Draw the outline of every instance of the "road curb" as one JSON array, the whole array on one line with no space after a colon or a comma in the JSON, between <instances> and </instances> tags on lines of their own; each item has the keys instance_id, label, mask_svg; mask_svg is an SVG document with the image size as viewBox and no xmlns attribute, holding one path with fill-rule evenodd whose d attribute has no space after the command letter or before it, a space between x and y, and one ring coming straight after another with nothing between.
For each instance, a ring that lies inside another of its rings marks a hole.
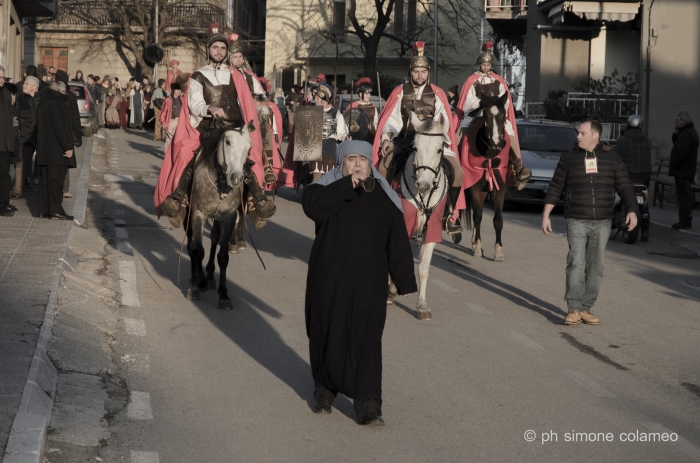
<instances>
[{"instance_id":1,"label":"road curb","mask_svg":"<svg viewBox=\"0 0 700 463\"><path fill-rule=\"evenodd\" d=\"M53 282L39 336L20 401L20 406L14 419L5 450L4 463L42 463L48 428L50 422L55 394L58 372L47 356L47 348L51 333L51 328L54 322L58 291L62 281L63 270L74 272L76 267L76 257L68 246L72 227L83 223L85 217L94 138L90 137L87 142L82 164L73 211L75 221L69 225L55 271Z\"/></svg>"}]
</instances>

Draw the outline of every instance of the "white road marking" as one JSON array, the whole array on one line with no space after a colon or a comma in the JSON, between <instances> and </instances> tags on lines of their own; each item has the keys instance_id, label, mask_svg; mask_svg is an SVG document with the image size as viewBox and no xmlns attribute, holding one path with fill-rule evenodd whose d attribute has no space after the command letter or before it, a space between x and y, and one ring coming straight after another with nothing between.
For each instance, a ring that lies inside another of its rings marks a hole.
<instances>
[{"instance_id":1,"label":"white road marking","mask_svg":"<svg viewBox=\"0 0 700 463\"><path fill-rule=\"evenodd\" d=\"M700 460L700 449L689 441L684 438L679 436L677 441L672 443L692 457L697 460ZM665 433L669 434L673 433L673 431L658 423L652 422L641 422L641 424L653 432L658 433Z\"/></svg>"},{"instance_id":2,"label":"white road marking","mask_svg":"<svg viewBox=\"0 0 700 463\"><path fill-rule=\"evenodd\" d=\"M613 398L616 396L614 394L584 374L580 372L576 371L564 371L564 373L585 388L595 395L599 397L608 398Z\"/></svg>"},{"instance_id":3,"label":"white road marking","mask_svg":"<svg viewBox=\"0 0 700 463\"><path fill-rule=\"evenodd\" d=\"M127 366L129 368L134 371L146 373L150 371L150 359L148 354L127 354L121 357L121 359Z\"/></svg>"},{"instance_id":4,"label":"white road marking","mask_svg":"<svg viewBox=\"0 0 700 463\"><path fill-rule=\"evenodd\" d=\"M114 215L124 215L125 211L122 209L116 209L113 211Z\"/></svg>"},{"instance_id":5,"label":"white road marking","mask_svg":"<svg viewBox=\"0 0 700 463\"><path fill-rule=\"evenodd\" d=\"M117 238L122 239L127 239L129 238L128 233L126 228L120 227L115 227L115 233Z\"/></svg>"},{"instance_id":6,"label":"white road marking","mask_svg":"<svg viewBox=\"0 0 700 463\"><path fill-rule=\"evenodd\" d=\"M132 391L130 395L130 401L127 408L127 418L134 420L152 420L153 416L150 403L150 395L148 392Z\"/></svg>"},{"instance_id":7,"label":"white road marking","mask_svg":"<svg viewBox=\"0 0 700 463\"><path fill-rule=\"evenodd\" d=\"M110 182L118 182L122 183L127 182L134 182L134 180L133 176L129 175L115 174L105 174L105 181Z\"/></svg>"},{"instance_id":8,"label":"white road marking","mask_svg":"<svg viewBox=\"0 0 700 463\"><path fill-rule=\"evenodd\" d=\"M122 297L122 304L126 306L136 307L140 307L140 304L137 292L136 273L134 262L121 260L119 263L120 275L120 282Z\"/></svg>"},{"instance_id":9,"label":"white road marking","mask_svg":"<svg viewBox=\"0 0 700 463\"><path fill-rule=\"evenodd\" d=\"M434 278L429 281L431 281L436 285L438 286L443 290L447 292L459 292L458 290L445 282Z\"/></svg>"},{"instance_id":10,"label":"white road marking","mask_svg":"<svg viewBox=\"0 0 700 463\"><path fill-rule=\"evenodd\" d=\"M125 330L128 335L137 336L143 337L146 336L146 329L143 320L130 318L123 318Z\"/></svg>"},{"instance_id":11,"label":"white road marking","mask_svg":"<svg viewBox=\"0 0 700 463\"><path fill-rule=\"evenodd\" d=\"M115 219L115 226L122 226L126 224L126 221L123 219Z\"/></svg>"},{"instance_id":12,"label":"white road marking","mask_svg":"<svg viewBox=\"0 0 700 463\"><path fill-rule=\"evenodd\" d=\"M546 350L542 346L538 344L524 334L516 332L511 332L510 334L512 338L518 342L523 346L529 349L542 350Z\"/></svg>"},{"instance_id":13,"label":"white road marking","mask_svg":"<svg viewBox=\"0 0 700 463\"><path fill-rule=\"evenodd\" d=\"M700 287L689 284L687 282L683 281L678 281L680 284L689 288L696 289L694 290L700 291Z\"/></svg>"},{"instance_id":14,"label":"white road marking","mask_svg":"<svg viewBox=\"0 0 700 463\"><path fill-rule=\"evenodd\" d=\"M123 195L123 190L119 189L115 189L117 190L113 190L112 193L115 196L119 196Z\"/></svg>"},{"instance_id":15,"label":"white road marking","mask_svg":"<svg viewBox=\"0 0 700 463\"><path fill-rule=\"evenodd\" d=\"M476 303L466 303L466 306L473 311L478 314L493 315L493 312L492 312L481 305Z\"/></svg>"},{"instance_id":16,"label":"white road marking","mask_svg":"<svg viewBox=\"0 0 700 463\"><path fill-rule=\"evenodd\" d=\"M623 261L625 264L629 266L637 269L646 271L653 270L651 267L631 261Z\"/></svg>"},{"instance_id":17,"label":"white road marking","mask_svg":"<svg viewBox=\"0 0 700 463\"><path fill-rule=\"evenodd\" d=\"M125 201L123 200L117 200L115 201L117 204L124 205L125 205Z\"/></svg>"},{"instance_id":18,"label":"white road marking","mask_svg":"<svg viewBox=\"0 0 700 463\"><path fill-rule=\"evenodd\" d=\"M129 242L125 241L118 241L116 247L118 251L127 254L132 254L133 252Z\"/></svg>"},{"instance_id":19,"label":"white road marking","mask_svg":"<svg viewBox=\"0 0 700 463\"><path fill-rule=\"evenodd\" d=\"M532 226L532 224L524 221L515 219L512 219L509 221L526 226Z\"/></svg>"},{"instance_id":20,"label":"white road marking","mask_svg":"<svg viewBox=\"0 0 700 463\"><path fill-rule=\"evenodd\" d=\"M131 450L131 463L160 463L159 459L159 455L157 452L139 451L135 451Z\"/></svg>"}]
</instances>

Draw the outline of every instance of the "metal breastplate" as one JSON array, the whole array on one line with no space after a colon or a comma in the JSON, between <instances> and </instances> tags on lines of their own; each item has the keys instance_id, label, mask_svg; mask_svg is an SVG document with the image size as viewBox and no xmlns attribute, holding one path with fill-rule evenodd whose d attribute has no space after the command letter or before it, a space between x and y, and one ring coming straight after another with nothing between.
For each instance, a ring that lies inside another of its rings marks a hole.
<instances>
[{"instance_id":1,"label":"metal breastplate","mask_svg":"<svg viewBox=\"0 0 700 463\"><path fill-rule=\"evenodd\" d=\"M409 123L411 117L410 113L415 112L421 121L423 120L434 117L436 110L435 106L436 100L436 96L431 86L427 83L420 98L416 98L415 89L410 82L403 85L403 95L401 103L401 112L404 128L409 131L413 131L413 127Z\"/></svg>"},{"instance_id":2,"label":"metal breastplate","mask_svg":"<svg viewBox=\"0 0 700 463\"><path fill-rule=\"evenodd\" d=\"M239 121L243 124L243 116L240 106L238 102L237 91L232 78L230 79L228 84L216 86L209 81L205 76L198 72L196 72L190 77L201 84L203 89L203 96L205 101L208 105L218 107L223 109L225 114L225 118L230 121ZM200 128L204 123L208 127L211 120L204 118L200 124Z\"/></svg>"},{"instance_id":3,"label":"metal breastplate","mask_svg":"<svg viewBox=\"0 0 700 463\"><path fill-rule=\"evenodd\" d=\"M323 128L322 135L324 139L328 138L336 134L337 128L336 124L337 124L336 118L337 114L337 109L331 107L330 111L324 112L323 121Z\"/></svg>"}]
</instances>

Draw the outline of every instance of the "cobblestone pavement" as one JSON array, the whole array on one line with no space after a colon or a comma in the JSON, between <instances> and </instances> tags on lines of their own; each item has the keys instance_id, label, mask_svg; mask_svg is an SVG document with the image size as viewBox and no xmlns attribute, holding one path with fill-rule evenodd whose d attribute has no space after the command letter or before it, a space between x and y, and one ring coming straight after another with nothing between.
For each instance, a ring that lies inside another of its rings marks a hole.
<instances>
[{"instance_id":1,"label":"cobblestone pavement","mask_svg":"<svg viewBox=\"0 0 700 463\"><path fill-rule=\"evenodd\" d=\"M0 217L0 436L0 458L4 453L6 443L20 400L44 316L60 253L64 246L70 224L66 221L37 219L38 192L24 192L22 199L13 201L18 210L13 217ZM64 198L64 209L70 214L73 209L80 170L85 153L87 141L76 150L78 168L69 170L73 198Z\"/></svg>"}]
</instances>

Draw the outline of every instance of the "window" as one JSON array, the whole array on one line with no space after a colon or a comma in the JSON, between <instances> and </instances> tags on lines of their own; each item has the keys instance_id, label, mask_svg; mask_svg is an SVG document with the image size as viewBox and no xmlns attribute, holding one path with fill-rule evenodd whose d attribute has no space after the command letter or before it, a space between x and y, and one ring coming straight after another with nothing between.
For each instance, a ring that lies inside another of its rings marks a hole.
<instances>
[{"instance_id":1,"label":"window","mask_svg":"<svg viewBox=\"0 0 700 463\"><path fill-rule=\"evenodd\" d=\"M332 21L333 19L332 28L333 32L341 32L345 30L346 12L346 4L345 0L333 0L333 14Z\"/></svg>"},{"instance_id":2,"label":"window","mask_svg":"<svg viewBox=\"0 0 700 463\"><path fill-rule=\"evenodd\" d=\"M396 36L401 37L404 35L404 0L395 0L394 9L394 33Z\"/></svg>"}]
</instances>

